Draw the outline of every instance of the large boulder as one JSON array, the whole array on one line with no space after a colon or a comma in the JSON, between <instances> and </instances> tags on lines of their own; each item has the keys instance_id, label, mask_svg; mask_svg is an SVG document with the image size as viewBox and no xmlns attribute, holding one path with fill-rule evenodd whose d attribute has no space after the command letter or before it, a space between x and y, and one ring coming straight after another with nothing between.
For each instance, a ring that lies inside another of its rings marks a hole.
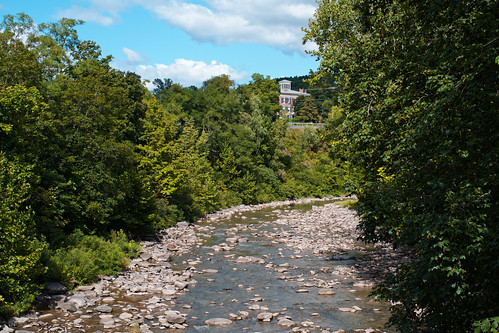
<instances>
[{"instance_id":1,"label":"large boulder","mask_svg":"<svg viewBox=\"0 0 499 333\"><path fill-rule=\"evenodd\" d=\"M62 284L58 282L50 282L47 284L46 291L47 293L51 295L57 295L64 294L67 292L67 288Z\"/></svg>"}]
</instances>

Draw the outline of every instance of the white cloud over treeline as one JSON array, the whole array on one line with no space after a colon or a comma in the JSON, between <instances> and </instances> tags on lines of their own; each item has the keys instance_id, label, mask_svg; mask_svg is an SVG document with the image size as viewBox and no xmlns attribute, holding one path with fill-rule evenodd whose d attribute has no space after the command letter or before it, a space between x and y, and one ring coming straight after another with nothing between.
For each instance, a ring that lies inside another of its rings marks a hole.
<instances>
[{"instance_id":1,"label":"white cloud over treeline","mask_svg":"<svg viewBox=\"0 0 499 333\"><path fill-rule=\"evenodd\" d=\"M216 61L212 61L209 63L201 61L196 61L184 59L176 59L174 63L169 65L162 64L150 65L139 65L134 68L134 72L138 74L144 79L151 81L157 78L170 78L173 82L182 84L184 86L199 86L205 81L215 76L218 76L224 74L229 75L231 79L237 81L246 79L248 76L245 72L240 72L228 65ZM148 88L151 88L150 83Z\"/></svg>"}]
</instances>

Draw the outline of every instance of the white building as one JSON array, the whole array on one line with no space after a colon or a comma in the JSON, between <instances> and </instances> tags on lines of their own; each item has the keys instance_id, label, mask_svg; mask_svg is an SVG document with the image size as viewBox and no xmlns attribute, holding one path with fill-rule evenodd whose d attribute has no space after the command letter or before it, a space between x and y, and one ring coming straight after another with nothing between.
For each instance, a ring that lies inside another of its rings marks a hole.
<instances>
[{"instance_id":1,"label":"white building","mask_svg":"<svg viewBox=\"0 0 499 333\"><path fill-rule=\"evenodd\" d=\"M310 96L310 94L306 93L303 89L299 89L299 91L291 90L291 81L286 80L282 80L278 82L280 86L280 90L279 103L286 114L288 118L293 118L294 112L294 101L300 96Z\"/></svg>"}]
</instances>

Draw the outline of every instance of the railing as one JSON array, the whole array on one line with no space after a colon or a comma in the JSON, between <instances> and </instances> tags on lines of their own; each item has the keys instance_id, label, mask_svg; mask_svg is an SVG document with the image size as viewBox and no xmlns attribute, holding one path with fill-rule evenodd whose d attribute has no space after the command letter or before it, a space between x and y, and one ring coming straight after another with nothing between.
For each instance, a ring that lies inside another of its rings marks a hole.
<instances>
[{"instance_id":1,"label":"railing","mask_svg":"<svg viewBox=\"0 0 499 333\"><path fill-rule=\"evenodd\" d=\"M293 128L310 127L322 127L326 124L322 123L305 123L289 122L288 124L288 128Z\"/></svg>"}]
</instances>

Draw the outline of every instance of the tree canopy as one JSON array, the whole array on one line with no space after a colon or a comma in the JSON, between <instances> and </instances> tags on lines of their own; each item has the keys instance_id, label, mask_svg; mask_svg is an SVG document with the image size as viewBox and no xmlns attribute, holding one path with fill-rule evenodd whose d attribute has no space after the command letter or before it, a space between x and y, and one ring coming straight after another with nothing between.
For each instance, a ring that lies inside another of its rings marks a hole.
<instances>
[{"instance_id":1,"label":"tree canopy","mask_svg":"<svg viewBox=\"0 0 499 333\"><path fill-rule=\"evenodd\" d=\"M338 151L346 150L349 159L364 170L364 176L356 191L359 201L360 228L364 240L370 242L387 241L396 246L409 245L417 252L415 261L404 265L377 290L377 295L393 301L391 322L403 331L469 331L473 321L498 314L499 237L498 210L499 153L498 80L498 34L497 3L493 1L400 1L322 0L306 31L305 40L317 43L318 49L310 53L320 59L317 78L337 75L337 84L342 93L340 108L346 118L332 143Z\"/></svg>"}]
</instances>

